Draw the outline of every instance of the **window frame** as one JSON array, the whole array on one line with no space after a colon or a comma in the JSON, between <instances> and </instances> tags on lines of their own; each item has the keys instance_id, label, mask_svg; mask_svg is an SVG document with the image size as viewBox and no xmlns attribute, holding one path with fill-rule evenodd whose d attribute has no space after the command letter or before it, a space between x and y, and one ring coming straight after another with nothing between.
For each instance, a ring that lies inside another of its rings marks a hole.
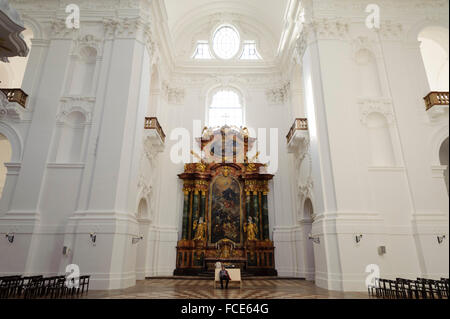
<instances>
[{"instance_id":1,"label":"window frame","mask_svg":"<svg viewBox=\"0 0 450 319\"><path fill-rule=\"evenodd\" d=\"M228 23L224 23L217 26L211 34L209 44L210 48L210 52L213 56L215 59L223 61L230 61L234 60L239 56L242 51L243 47L243 42L244 42L241 36L241 32L237 26ZM228 27L235 31L238 37L239 42L238 44L238 48L235 54L231 57L227 59L228 58L223 58L219 56L214 48L214 40L217 33L220 29Z\"/></svg>"},{"instance_id":2,"label":"window frame","mask_svg":"<svg viewBox=\"0 0 450 319\"><path fill-rule=\"evenodd\" d=\"M216 87L210 90L208 94L208 98L206 100L206 117L205 122L207 127L211 127L211 112L210 112L213 108L211 108L214 98L216 94L222 91L230 91L234 92L237 96L240 104L240 108L215 108L216 109L225 110L227 109L234 110L238 109L241 110L242 123L241 126L245 128L246 124L246 109L245 100L241 90L233 86L219 86L221 87ZM232 126L241 127L240 126L232 123L227 125Z\"/></svg>"}]
</instances>

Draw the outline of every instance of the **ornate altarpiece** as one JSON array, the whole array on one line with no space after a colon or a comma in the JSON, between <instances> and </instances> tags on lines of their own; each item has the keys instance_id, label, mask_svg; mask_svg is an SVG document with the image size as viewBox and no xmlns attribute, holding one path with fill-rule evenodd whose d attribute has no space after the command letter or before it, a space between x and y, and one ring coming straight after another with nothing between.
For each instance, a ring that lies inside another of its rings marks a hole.
<instances>
[{"instance_id":1,"label":"ornate altarpiece","mask_svg":"<svg viewBox=\"0 0 450 319\"><path fill-rule=\"evenodd\" d=\"M182 239L178 243L175 275L193 275L213 270L217 261L241 268L244 272L259 275L276 275L273 243L270 239L268 203L269 182L275 176L265 173L266 165L255 162L257 155L249 161L248 154L257 140L248 136L248 130L225 126L214 130L205 128L201 138L197 139L202 155L194 154L200 162L185 165L184 173L178 175L183 181L184 204L182 228Z\"/></svg>"}]
</instances>

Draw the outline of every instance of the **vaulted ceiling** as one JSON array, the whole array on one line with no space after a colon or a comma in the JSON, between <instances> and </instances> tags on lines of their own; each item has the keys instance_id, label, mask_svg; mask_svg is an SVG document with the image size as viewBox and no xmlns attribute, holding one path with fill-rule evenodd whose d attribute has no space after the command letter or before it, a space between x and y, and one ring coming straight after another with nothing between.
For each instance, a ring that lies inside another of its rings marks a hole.
<instances>
[{"instance_id":1,"label":"vaulted ceiling","mask_svg":"<svg viewBox=\"0 0 450 319\"><path fill-rule=\"evenodd\" d=\"M197 40L204 39L206 35L211 33L218 23L232 23L242 30L244 40L251 40L251 37L260 42L262 49L271 59L275 57L285 26L285 14L290 0L164 0L165 7L167 15L167 23L174 45L178 57L187 55L192 49L193 44Z\"/></svg>"}]
</instances>

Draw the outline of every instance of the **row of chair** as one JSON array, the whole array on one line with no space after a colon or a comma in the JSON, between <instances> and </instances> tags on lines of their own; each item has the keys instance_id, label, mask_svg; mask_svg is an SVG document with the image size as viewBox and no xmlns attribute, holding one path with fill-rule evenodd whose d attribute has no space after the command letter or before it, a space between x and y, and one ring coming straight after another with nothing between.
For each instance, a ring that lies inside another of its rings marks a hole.
<instances>
[{"instance_id":1,"label":"row of chair","mask_svg":"<svg viewBox=\"0 0 450 319\"><path fill-rule=\"evenodd\" d=\"M55 298L74 297L88 293L90 280L90 276L81 276L78 278L66 278L66 276L56 276L44 278L43 276L29 276L25 277L21 276L9 276L5 277L0 277L0 299L13 298L22 298L26 299L41 298Z\"/></svg>"},{"instance_id":2,"label":"row of chair","mask_svg":"<svg viewBox=\"0 0 450 319\"><path fill-rule=\"evenodd\" d=\"M417 280L413 280L398 278L395 280L376 278L374 284L368 287L369 296L376 296L377 298L392 299L448 299L449 293L449 278L442 278L439 280L434 280L422 278L417 278Z\"/></svg>"}]
</instances>

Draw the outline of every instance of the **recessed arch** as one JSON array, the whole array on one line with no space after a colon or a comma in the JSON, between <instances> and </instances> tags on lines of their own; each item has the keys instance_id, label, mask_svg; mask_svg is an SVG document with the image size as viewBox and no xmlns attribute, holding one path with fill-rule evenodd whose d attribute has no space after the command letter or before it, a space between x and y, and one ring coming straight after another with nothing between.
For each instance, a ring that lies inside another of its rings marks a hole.
<instances>
[{"instance_id":1,"label":"recessed arch","mask_svg":"<svg viewBox=\"0 0 450 319\"><path fill-rule=\"evenodd\" d=\"M11 161L12 153L12 149L11 144L7 138L7 137L0 133L0 200L2 197L3 191L6 181L7 173L7 169L5 165L5 164L10 162Z\"/></svg>"},{"instance_id":2,"label":"recessed arch","mask_svg":"<svg viewBox=\"0 0 450 319\"><path fill-rule=\"evenodd\" d=\"M147 199L145 198L141 198L138 205L137 214L137 219L140 220L144 219L148 219L149 215Z\"/></svg>"},{"instance_id":3,"label":"recessed arch","mask_svg":"<svg viewBox=\"0 0 450 319\"><path fill-rule=\"evenodd\" d=\"M11 145L11 157L10 161L16 163L17 163L21 162L22 152L22 141L20 137L14 129L5 123L0 121L0 134L1 134L6 137L9 142Z\"/></svg>"},{"instance_id":4,"label":"recessed arch","mask_svg":"<svg viewBox=\"0 0 450 319\"><path fill-rule=\"evenodd\" d=\"M447 193L449 193L449 138L447 137L441 145L439 152L439 157L441 166L445 166L446 168L444 172L444 178L447 190Z\"/></svg>"}]
</instances>

